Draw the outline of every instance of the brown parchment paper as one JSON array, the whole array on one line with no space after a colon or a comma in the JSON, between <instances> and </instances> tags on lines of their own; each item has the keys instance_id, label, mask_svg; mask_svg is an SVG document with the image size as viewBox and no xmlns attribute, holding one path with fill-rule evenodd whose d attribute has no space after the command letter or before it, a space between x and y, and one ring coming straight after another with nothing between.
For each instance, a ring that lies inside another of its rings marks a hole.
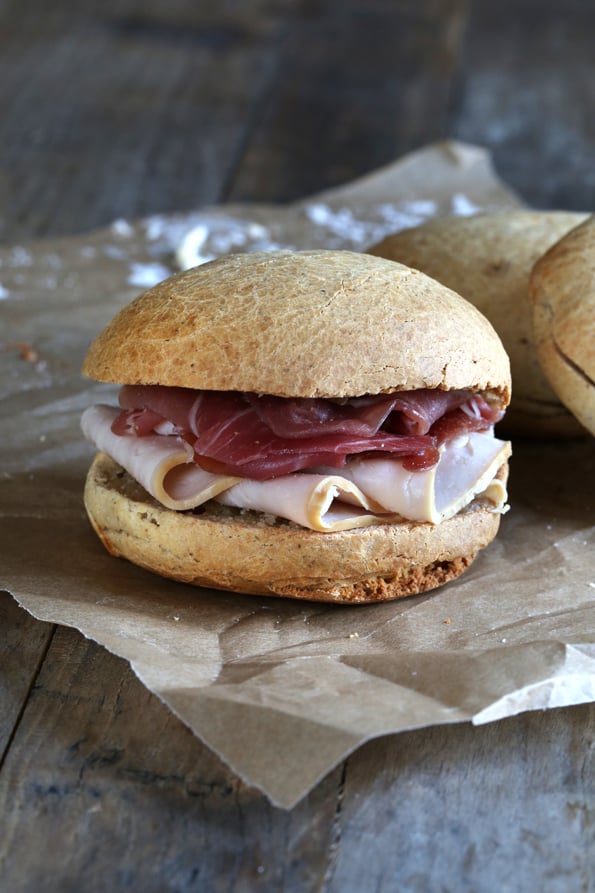
<instances>
[{"instance_id":1,"label":"brown parchment paper","mask_svg":"<svg viewBox=\"0 0 595 893\"><path fill-rule=\"evenodd\" d=\"M492 721L526 710L595 700L594 441L515 443L511 477L511 512L503 518L501 534L460 580L428 595L372 606L347 608L252 597L193 588L160 579L105 553L87 523L82 504L83 479L93 452L79 432L79 415L90 402L108 399L116 390L81 379L79 369L89 342L119 308L141 290L178 268L176 250L184 241L186 257L201 259L232 250L250 250L278 245L363 248L390 232L435 215L515 206L519 200L494 176L488 155L479 148L452 143L429 147L355 183L286 207L225 206L182 215L159 216L137 222L117 221L108 229L73 238L0 249L0 584L37 618L74 627L129 661L140 679L247 782L260 788L274 803L289 808L345 756L371 737L432 724Z\"/></svg>"}]
</instances>

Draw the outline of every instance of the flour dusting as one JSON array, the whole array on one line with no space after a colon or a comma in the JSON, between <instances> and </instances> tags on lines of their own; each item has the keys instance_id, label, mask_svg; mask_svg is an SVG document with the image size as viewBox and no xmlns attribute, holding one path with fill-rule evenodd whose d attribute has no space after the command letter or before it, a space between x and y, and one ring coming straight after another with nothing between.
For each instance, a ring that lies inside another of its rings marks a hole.
<instances>
[{"instance_id":1,"label":"flour dusting","mask_svg":"<svg viewBox=\"0 0 595 893\"><path fill-rule=\"evenodd\" d=\"M468 197L461 193L455 193L452 197L452 208L453 214L461 216L470 216L476 214L483 209L471 201Z\"/></svg>"},{"instance_id":2,"label":"flour dusting","mask_svg":"<svg viewBox=\"0 0 595 893\"><path fill-rule=\"evenodd\" d=\"M32 265L33 261L32 255L27 249L22 246L14 246L12 249L10 260L9 262L11 266L23 266L28 267Z\"/></svg>"},{"instance_id":3,"label":"flour dusting","mask_svg":"<svg viewBox=\"0 0 595 893\"><path fill-rule=\"evenodd\" d=\"M130 266L129 274L127 278L128 284L145 288L149 288L157 284L170 276L172 272L169 268L160 263L141 263L133 262Z\"/></svg>"},{"instance_id":4,"label":"flour dusting","mask_svg":"<svg viewBox=\"0 0 595 893\"><path fill-rule=\"evenodd\" d=\"M115 235L126 239L130 238L134 235L135 231L131 224L126 220L121 218L113 221L111 225L111 230Z\"/></svg>"}]
</instances>

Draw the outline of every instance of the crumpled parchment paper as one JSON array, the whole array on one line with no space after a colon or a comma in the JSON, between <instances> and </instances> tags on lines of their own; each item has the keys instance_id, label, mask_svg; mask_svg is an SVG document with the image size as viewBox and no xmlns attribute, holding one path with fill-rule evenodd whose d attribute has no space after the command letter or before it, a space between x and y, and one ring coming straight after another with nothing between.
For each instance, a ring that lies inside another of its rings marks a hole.
<instances>
[{"instance_id":1,"label":"crumpled parchment paper","mask_svg":"<svg viewBox=\"0 0 595 893\"><path fill-rule=\"evenodd\" d=\"M38 619L71 626L129 661L140 679L247 782L258 787L276 804L290 808L345 756L373 736L439 723L492 721L524 711L595 700L595 441L514 443L510 492L511 512L503 518L500 535L462 578L433 593L381 605L342 607L253 597L188 587L161 579L105 553L86 520L82 502L83 480L93 452L79 431L80 412L90 403L111 398L116 389L81 379L79 369L90 340L126 301L183 265L228 252L286 246L364 248L391 232L436 215L512 207L519 201L494 175L488 154L476 147L451 143L429 147L356 182L288 206L221 206L188 214L157 216L136 222L116 221L110 228L78 237L0 249L0 402L2 418L0 445L0 584Z\"/></svg>"}]
</instances>

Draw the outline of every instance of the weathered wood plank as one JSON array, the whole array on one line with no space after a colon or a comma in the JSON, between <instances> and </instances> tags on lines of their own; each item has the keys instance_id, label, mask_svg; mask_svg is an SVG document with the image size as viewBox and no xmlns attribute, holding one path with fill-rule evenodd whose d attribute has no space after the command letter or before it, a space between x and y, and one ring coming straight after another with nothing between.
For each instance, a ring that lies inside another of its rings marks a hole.
<instances>
[{"instance_id":1,"label":"weathered wood plank","mask_svg":"<svg viewBox=\"0 0 595 893\"><path fill-rule=\"evenodd\" d=\"M595 4L572 0L563 4L530 0L503 0L495 5L475 0L466 37L466 46L457 101L453 105L450 131L457 138L485 145L492 150L497 168L504 178L534 206L592 210L595 206L595 118L590 112L595 81Z\"/></svg>"},{"instance_id":2,"label":"weathered wood plank","mask_svg":"<svg viewBox=\"0 0 595 893\"><path fill-rule=\"evenodd\" d=\"M180 210L219 200L232 167L241 155L248 130L275 73L276 39L286 17L287 0L253 0L247 5L206 0L199 3L122 0L99 5L91 0L81 0L75 6L68 0L56 0L50 6L38 1L27 5L14 3L0 10L0 107L2 111L2 139L0 143L0 238L15 240L41 235L75 232L104 224L119 216L134 217L167 210Z\"/></svg>"},{"instance_id":3,"label":"weathered wood plank","mask_svg":"<svg viewBox=\"0 0 595 893\"><path fill-rule=\"evenodd\" d=\"M370 744L351 757L347 765L338 836L337 861L329 891L373 889L379 893L440 890L467 893L546 891L553 893L584 893L593 889L595 881L595 706L589 705L555 711L531 713L479 728L468 725L432 728L386 738ZM366 854L365 860L356 858L353 853Z\"/></svg>"},{"instance_id":4,"label":"weathered wood plank","mask_svg":"<svg viewBox=\"0 0 595 893\"><path fill-rule=\"evenodd\" d=\"M85 891L123 890L162 891L209 891L225 893L259 888L263 890L305 891L319 888L327 867L326 856L332 832L338 770L290 813L275 809L258 792L247 788L156 699L138 681L126 664L71 630L58 628L0 774L0 857L2 890L26 893L80 891L83 878Z\"/></svg>"},{"instance_id":5,"label":"weathered wood plank","mask_svg":"<svg viewBox=\"0 0 595 893\"><path fill-rule=\"evenodd\" d=\"M99 15L92 0L82 0L73 16L71 4L59 0L48 15L35 8L5 11L0 66L0 107L4 109L0 147L0 169L11 173L0 181L0 239L80 231L126 216L197 207L229 196L233 170L242 167L230 193L234 199L279 200L298 197L345 180L389 161L411 148L446 135L447 109L464 18L464 0L440 0L427 6L409 1L376 0L364 7L338 2L293 4L260 0L228 9L213 0L199 4L138 4L131 0L104 5Z\"/></svg>"},{"instance_id":6,"label":"weathered wood plank","mask_svg":"<svg viewBox=\"0 0 595 893\"><path fill-rule=\"evenodd\" d=\"M6 890L75 890L84 876L86 889L210 891L272 890L358 893L362 890L520 891L545 888L553 893L583 893L594 878L595 773L594 766L595 709L592 705L544 714L531 714L477 729L467 725L421 730L372 742L347 760L343 782L339 768L290 813L272 808L258 792L246 788L145 689L123 662L71 631L58 628L0 775L0 813L3 817L0 856Z\"/></svg>"},{"instance_id":7,"label":"weathered wood plank","mask_svg":"<svg viewBox=\"0 0 595 893\"><path fill-rule=\"evenodd\" d=\"M43 660L54 629L51 625L38 623L23 610L6 593L0 593L0 763L1 764L30 691Z\"/></svg>"},{"instance_id":8,"label":"weathered wood plank","mask_svg":"<svg viewBox=\"0 0 595 893\"><path fill-rule=\"evenodd\" d=\"M392 161L416 147L446 137L448 109L466 17L466 0L437 0L431 3L418 3L411 0L379 0L365 4L352 0L330 0L324 3L299 3L284 39L283 52L279 55L277 74L232 187L230 197L236 200L292 200L346 181Z\"/></svg>"}]
</instances>

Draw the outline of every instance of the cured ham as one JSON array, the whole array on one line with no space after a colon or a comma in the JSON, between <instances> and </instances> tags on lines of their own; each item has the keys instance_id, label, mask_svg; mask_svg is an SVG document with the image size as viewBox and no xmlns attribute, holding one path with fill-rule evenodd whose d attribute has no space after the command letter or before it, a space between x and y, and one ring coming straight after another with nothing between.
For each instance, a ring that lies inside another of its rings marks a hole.
<instances>
[{"instance_id":1,"label":"cured ham","mask_svg":"<svg viewBox=\"0 0 595 893\"><path fill-rule=\"evenodd\" d=\"M310 438L321 432L328 434L342 434L348 436L368 436L377 432L394 407L394 398L390 395L381 395L359 398L338 402L320 398L284 398L267 395L245 394L244 398L249 402L262 422L277 436L288 438Z\"/></svg>"},{"instance_id":2,"label":"cured ham","mask_svg":"<svg viewBox=\"0 0 595 893\"><path fill-rule=\"evenodd\" d=\"M152 430L181 435L194 449L196 462L206 470L263 480L320 465L342 468L349 456L365 454L389 454L398 458L408 470L423 470L435 466L439 458L439 445L450 437L465 431L488 430L502 416L481 397L464 390L450 392L430 389L354 398L342 401L311 398L288 398L231 392L200 391L159 386L124 386L120 393L121 414L115 419L112 430L117 434L145 436Z\"/></svg>"}]
</instances>

